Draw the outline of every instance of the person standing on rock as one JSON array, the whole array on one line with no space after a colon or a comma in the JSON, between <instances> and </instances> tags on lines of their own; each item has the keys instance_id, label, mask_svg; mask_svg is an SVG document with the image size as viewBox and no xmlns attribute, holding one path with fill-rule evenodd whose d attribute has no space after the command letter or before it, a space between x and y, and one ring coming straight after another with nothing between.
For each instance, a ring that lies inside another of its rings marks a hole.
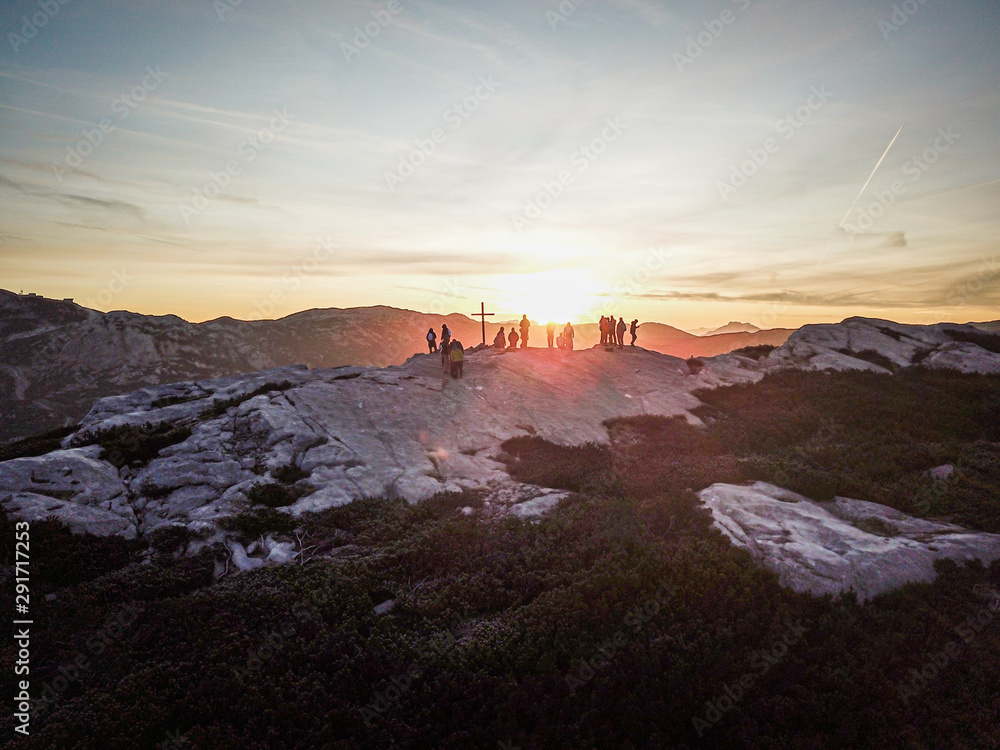
<instances>
[{"instance_id":1,"label":"person standing on rock","mask_svg":"<svg viewBox=\"0 0 1000 750\"><path fill-rule=\"evenodd\" d=\"M553 348L556 325L554 322L551 321L546 325L547 341L548 348Z\"/></svg>"},{"instance_id":2,"label":"person standing on rock","mask_svg":"<svg viewBox=\"0 0 1000 750\"><path fill-rule=\"evenodd\" d=\"M508 337L509 344L509 348L516 349L519 338L519 336L515 328L512 325Z\"/></svg>"},{"instance_id":3,"label":"person standing on rock","mask_svg":"<svg viewBox=\"0 0 1000 750\"><path fill-rule=\"evenodd\" d=\"M606 321L606 332L605 343L610 346L614 346L615 342L615 330L616 320L614 316L610 316Z\"/></svg>"},{"instance_id":4,"label":"person standing on rock","mask_svg":"<svg viewBox=\"0 0 1000 750\"><path fill-rule=\"evenodd\" d=\"M637 337L638 319L634 319L631 323L630 327L630 331L631 339L630 346L635 346L635 342Z\"/></svg>"},{"instance_id":5,"label":"person standing on rock","mask_svg":"<svg viewBox=\"0 0 1000 750\"><path fill-rule=\"evenodd\" d=\"M572 351L573 349L573 343L575 332L570 322L567 322L563 332L565 349Z\"/></svg>"},{"instance_id":6,"label":"person standing on rock","mask_svg":"<svg viewBox=\"0 0 1000 750\"><path fill-rule=\"evenodd\" d=\"M618 321L616 330L617 336L617 344L620 349L624 346L624 337L627 327L622 316Z\"/></svg>"},{"instance_id":7,"label":"person standing on rock","mask_svg":"<svg viewBox=\"0 0 1000 750\"><path fill-rule=\"evenodd\" d=\"M521 348L527 348L528 336L529 335L530 323L525 313L519 323L520 332Z\"/></svg>"},{"instance_id":8,"label":"person standing on rock","mask_svg":"<svg viewBox=\"0 0 1000 750\"><path fill-rule=\"evenodd\" d=\"M607 317L602 315L599 322L600 338L600 345L605 345L607 341Z\"/></svg>"},{"instance_id":9,"label":"person standing on rock","mask_svg":"<svg viewBox=\"0 0 1000 750\"><path fill-rule=\"evenodd\" d=\"M429 353L437 353L436 334L432 326L428 331L426 337L429 349Z\"/></svg>"},{"instance_id":10,"label":"person standing on rock","mask_svg":"<svg viewBox=\"0 0 1000 750\"><path fill-rule=\"evenodd\" d=\"M506 336L504 327L500 327L499 331L495 337L493 342L494 348L501 349L505 348L506 342Z\"/></svg>"},{"instance_id":11,"label":"person standing on rock","mask_svg":"<svg viewBox=\"0 0 1000 750\"><path fill-rule=\"evenodd\" d=\"M456 340L450 343L450 350L449 357L451 378L456 379L464 377L464 352L463 347L460 341Z\"/></svg>"},{"instance_id":12,"label":"person standing on rock","mask_svg":"<svg viewBox=\"0 0 1000 750\"><path fill-rule=\"evenodd\" d=\"M451 332L446 324L442 324L440 349L442 360L442 368L446 373L450 367L450 363L448 359L451 341Z\"/></svg>"}]
</instances>

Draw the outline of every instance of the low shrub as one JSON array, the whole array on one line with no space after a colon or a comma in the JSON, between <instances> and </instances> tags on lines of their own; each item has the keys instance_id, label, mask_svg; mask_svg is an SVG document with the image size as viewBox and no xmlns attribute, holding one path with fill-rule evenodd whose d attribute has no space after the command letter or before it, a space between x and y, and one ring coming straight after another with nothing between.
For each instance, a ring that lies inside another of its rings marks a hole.
<instances>
[{"instance_id":1,"label":"low shrub","mask_svg":"<svg viewBox=\"0 0 1000 750\"><path fill-rule=\"evenodd\" d=\"M268 382L248 393L234 397L230 399L222 399L214 401L211 407L205 410L202 414L203 419L215 418L224 415L230 408L235 407L255 397L277 391L284 391L293 387L292 383L288 381L283 381L279 383L275 382Z\"/></svg>"},{"instance_id":2,"label":"low shrub","mask_svg":"<svg viewBox=\"0 0 1000 750\"><path fill-rule=\"evenodd\" d=\"M189 426L175 426L169 423L152 424L148 422L142 425L121 425L99 430L92 435L89 440L101 446L100 458L120 469L124 466L140 466L148 463L159 455L160 451L169 446L181 443L188 439L192 433Z\"/></svg>"},{"instance_id":3,"label":"low shrub","mask_svg":"<svg viewBox=\"0 0 1000 750\"><path fill-rule=\"evenodd\" d=\"M983 331L969 331L954 329L949 329L947 332L950 338L959 342L972 343L988 351L995 353L1000 353L1000 333L994 333Z\"/></svg>"},{"instance_id":4,"label":"low shrub","mask_svg":"<svg viewBox=\"0 0 1000 750\"><path fill-rule=\"evenodd\" d=\"M744 347L731 351L730 353L747 357L755 360L759 360L764 358L777 348L775 345L754 345Z\"/></svg>"},{"instance_id":5,"label":"low shrub","mask_svg":"<svg viewBox=\"0 0 1000 750\"><path fill-rule=\"evenodd\" d=\"M294 503L296 499L295 494L288 488L283 485L274 483L254 483L247 492L247 497L253 505L262 505L271 508L285 507Z\"/></svg>"},{"instance_id":6,"label":"low shrub","mask_svg":"<svg viewBox=\"0 0 1000 750\"><path fill-rule=\"evenodd\" d=\"M0 445L0 462L21 458L39 456L60 449L62 440L80 429L78 425L71 425L53 430L34 436L19 439Z\"/></svg>"},{"instance_id":7,"label":"low shrub","mask_svg":"<svg viewBox=\"0 0 1000 750\"><path fill-rule=\"evenodd\" d=\"M289 464L278 468L271 471L272 477L279 482L286 484L293 484L300 480L308 478L312 473L303 470L295 464Z\"/></svg>"},{"instance_id":8,"label":"low shrub","mask_svg":"<svg viewBox=\"0 0 1000 750\"><path fill-rule=\"evenodd\" d=\"M248 539L255 539L268 533L281 534L288 534L298 528L303 522L286 513L282 513L270 507L261 507L237 514L224 519L220 524L224 529L241 533Z\"/></svg>"}]
</instances>

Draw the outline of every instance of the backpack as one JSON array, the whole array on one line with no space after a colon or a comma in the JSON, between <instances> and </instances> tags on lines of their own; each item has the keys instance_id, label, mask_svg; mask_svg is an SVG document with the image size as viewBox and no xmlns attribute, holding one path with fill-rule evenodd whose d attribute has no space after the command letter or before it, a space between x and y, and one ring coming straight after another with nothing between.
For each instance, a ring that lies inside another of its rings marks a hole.
<instances>
[{"instance_id":1,"label":"backpack","mask_svg":"<svg viewBox=\"0 0 1000 750\"><path fill-rule=\"evenodd\" d=\"M427 341L433 341L436 339L436 335L433 331L429 331L426 336Z\"/></svg>"},{"instance_id":2,"label":"backpack","mask_svg":"<svg viewBox=\"0 0 1000 750\"><path fill-rule=\"evenodd\" d=\"M451 361L456 363L464 361L464 353L463 349L459 346L453 346L451 350L450 355Z\"/></svg>"}]
</instances>

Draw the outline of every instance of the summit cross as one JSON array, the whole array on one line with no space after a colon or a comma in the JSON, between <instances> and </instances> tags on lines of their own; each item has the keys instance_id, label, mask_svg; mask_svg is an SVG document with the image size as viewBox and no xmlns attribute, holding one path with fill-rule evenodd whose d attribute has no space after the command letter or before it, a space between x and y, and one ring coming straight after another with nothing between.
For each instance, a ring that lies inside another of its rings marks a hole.
<instances>
[{"instance_id":1,"label":"summit cross","mask_svg":"<svg viewBox=\"0 0 1000 750\"><path fill-rule=\"evenodd\" d=\"M485 324L485 317L494 315L494 313L485 313L485 305L481 301L481 309L480 313L476 313L472 314L472 317L480 317L482 326L482 341L484 347L486 345Z\"/></svg>"}]
</instances>

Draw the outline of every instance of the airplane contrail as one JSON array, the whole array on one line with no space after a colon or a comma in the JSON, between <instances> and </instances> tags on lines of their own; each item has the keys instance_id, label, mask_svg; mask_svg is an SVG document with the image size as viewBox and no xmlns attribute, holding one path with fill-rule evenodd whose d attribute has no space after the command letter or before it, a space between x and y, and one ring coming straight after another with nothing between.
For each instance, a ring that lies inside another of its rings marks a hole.
<instances>
[{"instance_id":1,"label":"airplane contrail","mask_svg":"<svg viewBox=\"0 0 1000 750\"><path fill-rule=\"evenodd\" d=\"M838 226L838 229L842 227L869 185L878 169L888 154L895 142L898 138L905 126L905 124L899 128L899 129L887 147L875 166L866 182Z\"/></svg>"}]
</instances>

